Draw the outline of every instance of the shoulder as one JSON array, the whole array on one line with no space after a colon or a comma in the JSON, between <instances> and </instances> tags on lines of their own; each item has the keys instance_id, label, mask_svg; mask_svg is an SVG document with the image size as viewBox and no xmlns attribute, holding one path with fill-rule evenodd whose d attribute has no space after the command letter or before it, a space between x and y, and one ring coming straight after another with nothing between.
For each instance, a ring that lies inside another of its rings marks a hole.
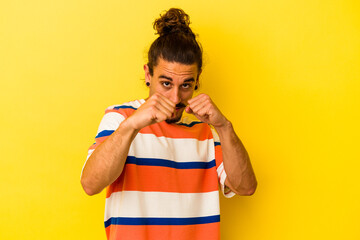
<instances>
[{"instance_id":1,"label":"shoulder","mask_svg":"<svg viewBox=\"0 0 360 240\"><path fill-rule=\"evenodd\" d=\"M145 101L144 99L139 99L141 100L136 100L127 102L119 105L113 105L106 108L105 113L105 114L110 113L118 113L124 116L124 117L128 116L134 111L142 105Z\"/></svg>"},{"instance_id":2,"label":"shoulder","mask_svg":"<svg viewBox=\"0 0 360 240\"><path fill-rule=\"evenodd\" d=\"M117 129L121 122L125 120L127 117L131 115L133 111L134 111L144 103L145 101L141 99L142 100L137 100L129 102L124 103L119 105L113 105L106 108L105 113L101 121L98 130L99 134L100 133L104 131L107 133L113 133L108 131L113 131Z\"/></svg>"},{"instance_id":3,"label":"shoulder","mask_svg":"<svg viewBox=\"0 0 360 240\"><path fill-rule=\"evenodd\" d=\"M137 100L131 101L118 105L120 104L110 106L106 108L106 111L116 110L123 109L133 109L135 110L141 106L145 101L144 99L141 99Z\"/></svg>"}]
</instances>

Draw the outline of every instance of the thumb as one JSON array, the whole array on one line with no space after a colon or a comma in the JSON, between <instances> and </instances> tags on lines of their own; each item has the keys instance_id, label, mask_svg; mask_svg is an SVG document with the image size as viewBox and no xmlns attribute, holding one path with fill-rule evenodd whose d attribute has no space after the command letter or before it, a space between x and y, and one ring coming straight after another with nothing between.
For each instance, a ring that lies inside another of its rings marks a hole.
<instances>
[{"instance_id":1,"label":"thumb","mask_svg":"<svg viewBox=\"0 0 360 240\"><path fill-rule=\"evenodd\" d=\"M185 109L186 112L190 114L190 113L194 113L193 112L189 105L188 105Z\"/></svg>"}]
</instances>

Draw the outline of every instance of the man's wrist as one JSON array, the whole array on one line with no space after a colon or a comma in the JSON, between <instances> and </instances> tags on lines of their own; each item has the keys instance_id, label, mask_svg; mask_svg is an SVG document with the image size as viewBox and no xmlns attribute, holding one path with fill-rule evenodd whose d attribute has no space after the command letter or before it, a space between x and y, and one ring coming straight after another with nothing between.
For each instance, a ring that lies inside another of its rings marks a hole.
<instances>
[{"instance_id":1,"label":"man's wrist","mask_svg":"<svg viewBox=\"0 0 360 240\"><path fill-rule=\"evenodd\" d=\"M224 133L230 131L234 130L233 129L232 123L227 119L225 119L225 120L221 125L215 126L214 127L215 129L219 134Z\"/></svg>"},{"instance_id":2,"label":"man's wrist","mask_svg":"<svg viewBox=\"0 0 360 240\"><path fill-rule=\"evenodd\" d=\"M121 128L123 133L126 132L130 133L131 135L134 134L136 135L140 130L135 127L133 123L135 122L130 118L132 117L129 117L127 118L122 122L117 130L119 130L119 128Z\"/></svg>"}]
</instances>

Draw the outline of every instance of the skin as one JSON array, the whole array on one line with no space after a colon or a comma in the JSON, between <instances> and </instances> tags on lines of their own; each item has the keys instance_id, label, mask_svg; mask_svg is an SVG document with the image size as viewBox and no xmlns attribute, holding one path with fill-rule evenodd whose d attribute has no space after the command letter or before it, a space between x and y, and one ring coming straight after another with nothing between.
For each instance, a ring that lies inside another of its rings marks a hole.
<instances>
[{"instance_id":1,"label":"skin","mask_svg":"<svg viewBox=\"0 0 360 240\"><path fill-rule=\"evenodd\" d=\"M220 111L208 95L202 93L192 99L195 86L199 84L199 78L201 71L199 71L196 64L187 65L175 62L169 62L159 58L158 63L154 68L153 75L150 74L148 66L144 65L145 77L145 82L150 83L149 90L149 96L144 104L139 108L129 117L123 121L115 132L106 139L103 143L98 146L85 164L81 179L81 183L85 191L89 195L93 195L98 193L117 179L120 175L123 169L131 143L140 129L149 125L160 122L165 121L170 124L179 121L184 111L193 114L200 120L213 126L219 135L222 147L224 168L227 174L225 185L238 195L251 195L256 191L257 183L247 151L236 134L231 123Z\"/></svg>"}]
</instances>

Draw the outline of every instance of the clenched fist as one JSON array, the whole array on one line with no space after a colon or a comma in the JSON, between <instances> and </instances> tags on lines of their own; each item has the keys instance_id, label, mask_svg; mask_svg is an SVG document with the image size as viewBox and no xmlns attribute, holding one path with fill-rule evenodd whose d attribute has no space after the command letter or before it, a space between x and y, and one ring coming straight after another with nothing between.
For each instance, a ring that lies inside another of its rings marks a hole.
<instances>
[{"instance_id":1,"label":"clenched fist","mask_svg":"<svg viewBox=\"0 0 360 240\"><path fill-rule=\"evenodd\" d=\"M147 99L145 103L143 104L128 118L130 126L135 129L138 130L152 124L161 122L171 117L174 113L176 104L164 96L158 93L156 93Z\"/></svg>"},{"instance_id":2,"label":"clenched fist","mask_svg":"<svg viewBox=\"0 0 360 240\"><path fill-rule=\"evenodd\" d=\"M189 100L188 101L189 105L187 106L185 110L187 113L191 113L195 115L198 119L204 122L212 125L216 128L217 127L223 127L228 121L225 116L224 116L213 102L209 96L205 94L201 94Z\"/></svg>"}]
</instances>

